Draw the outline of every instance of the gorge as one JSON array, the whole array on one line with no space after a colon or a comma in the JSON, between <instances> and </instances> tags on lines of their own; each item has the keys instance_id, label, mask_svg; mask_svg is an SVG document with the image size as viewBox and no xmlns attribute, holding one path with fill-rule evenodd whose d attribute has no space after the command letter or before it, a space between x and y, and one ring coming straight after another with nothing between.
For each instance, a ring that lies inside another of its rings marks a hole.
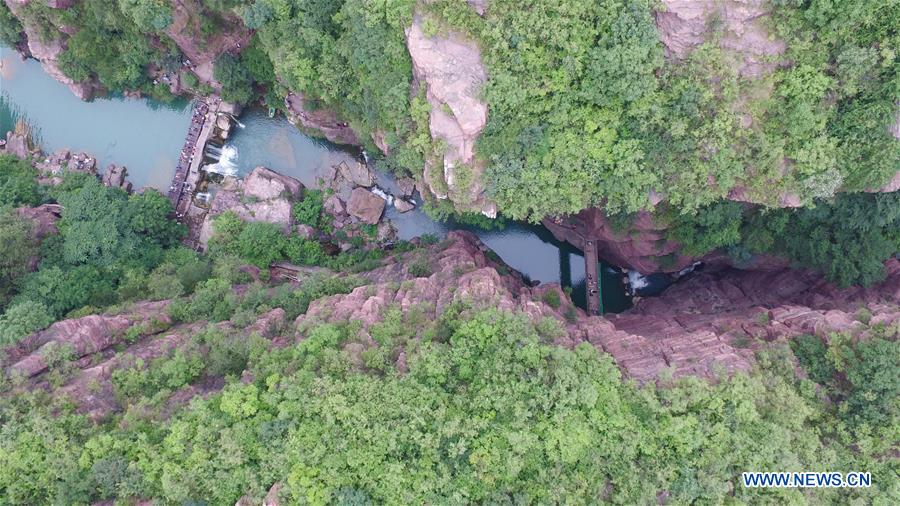
<instances>
[{"instance_id":1,"label":"gorge","mask_svg":"<svg viewBox=\"0 0 900 506\"><path fill-rule=\"evenodd\" d=\"M897 1L643 0L3 0L0 9L0 498L2 504L548 504L892 504L900 502L897 483L900 369L900 7ZM748 487L740 474L749 471L871 472L870 487Z\"/></svg>"}]
</instances>

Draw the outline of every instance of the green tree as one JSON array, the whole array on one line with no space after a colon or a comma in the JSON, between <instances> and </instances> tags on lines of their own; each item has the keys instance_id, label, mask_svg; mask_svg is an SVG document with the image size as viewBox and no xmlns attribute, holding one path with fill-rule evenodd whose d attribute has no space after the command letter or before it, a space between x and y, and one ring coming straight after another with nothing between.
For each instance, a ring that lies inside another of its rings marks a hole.
<instances>
[{"instance_id":1,"label":"green tree","mask_svg":"<svg viewBox=\"0 0 900 506\"><path fill-rule=\"evenodd\" d=\"M4 314L0 315L0 346L7 346L16 343L33 332L43 329L53 323L54 319L47 309L42 303L29 300L11 305Z\"/></svg>"},{"instance_id":2,"label":"green tree","mask_svg":"<svg viewBox=\"0 0 900 506\"><path fill-rule=\"evenodd\" d=\"M29 272L31 261L39 256L39 247L33 236L33 224L28 220L21 217L11 210L0 208L0 308L4 307L11 296L15 294L23 277Z\"/></svg>"}]
</instances>

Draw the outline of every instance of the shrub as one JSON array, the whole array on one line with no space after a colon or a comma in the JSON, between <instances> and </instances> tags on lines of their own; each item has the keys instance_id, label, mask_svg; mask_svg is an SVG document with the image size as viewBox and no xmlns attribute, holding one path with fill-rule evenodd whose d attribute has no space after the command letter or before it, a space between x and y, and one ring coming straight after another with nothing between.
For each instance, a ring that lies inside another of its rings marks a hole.
<instances>
[{"instance_id":1,"label":"shrub","mask_svg":"<svg viewBox=\"0 0 900 506\"><path fill-rule=\"evenodd\" d=\"M561 304L561 299L558 291L551 289L547 289L542 295L542 299L544 303L555 309L559 308Z\"/></svg>"}]
</instances>

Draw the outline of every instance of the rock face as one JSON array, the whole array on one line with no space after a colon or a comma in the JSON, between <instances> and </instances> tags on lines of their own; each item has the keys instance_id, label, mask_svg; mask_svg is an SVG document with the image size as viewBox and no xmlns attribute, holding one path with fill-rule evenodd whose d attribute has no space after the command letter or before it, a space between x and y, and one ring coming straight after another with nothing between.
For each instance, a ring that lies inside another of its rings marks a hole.
<instances>
[{"instance_id":1,"label":"rock face","mask_svg":"<svg viewBox=\"0 0 900 506\"><path fill-rule=\"evenodd\" d=\"M557 240L568 242L583 251L587 240L594 241L598 244L599 256L617 265L646 273L665 271L676 272L691 264L695 260L690 257L679 254L680 245L666 239L666 227L655 223L648 212L639 212L632 223L628 225L627 230L617 231L602 210L590 208L573 215L544 219L543 223Z\"/></svg>"},{"instance_id":2,"label":"rock face","mask_svg":"<svg viewBox=\"0 0 900 506\"><path fill-rule=\"evenodd\" d=\"M661 0L662 8L656 12L656 21L661 40L669 54L676 58L684 58L697 46L708 40L713 33L720 32L720 46L739 57L739 73L745 77L756 78L774 69L774 61L785 51L785 42L771 38L765 26L765 18L769 13L769 3L765 0Z\"/></svg>"},{"instance_id":3,"label":"rock face","mask_svg":"<svg viewBox=\"0 0 900 506\"><path fill-rule=\"evenodd\" d=\"M29 16L23 16L22 10L28 1L4 0L10 10L22 23L27 41L27 48L29 55L40 61L45 72L56 80L66 85L79 98L83 100L89 100L102 88L99 83L94 81L80 82L74 80L65 75L59 65L59 58L66 46L65 44L68 36L60 27L51 40L42 40L40 27L29 21ZM67 9L74 4L76 0L51 0L45 3L52 9Z\"/></svg>"},{"instance_id":4,"label":"rock face","mask_svg":"<svg viewBox=\"0 0 900 506\"><path fill-rule=\"evenodd\" d=\"M172 3L172 22L165 30L165 34L175 42L185 57L184 66L196 75L201 82L210 84L218 90L222 87L214 78L214 63L219 56L226 52L238 53L241 48L249 45L252 32L245 28L239 17L229 14L217 17L217 28L211 33L202 27L204 17L209 17L200 0L180 0Z\"/></svg>"},{"instance_id":5,"label":"rock face","mask_svg":"<svg viewBox=\"0 0 900 506\"><path fill-rule=\"evenodd\" d=\"M474 149L477 138L486 125L488 109L486 104L478 98L481 87L487 78L478 47L458 33L428 37L423 30L423 18L417 15L407 33L407 45L413 64L415 81L420 86L424 85L427 99L431 106L429 123L432 139L444 141L446 149L438 171L427 167L425 180L434 195L441 199L448 195L462 210L482 212L487 206L481 176L484 165L476 159ZM472 172L461 177L460 171ZM461 180L467 181L467 187L463 187Z\"/></svg>"},{"instance_id":6,"label":"rock face","mask_svg":"<svg viewBox=\"0 0 900 506\"><path fill-rule=\"evenodd\" d=\"M595 343L612 354L629 375L643 379L652 378L667 369L678 375L693 374L711 376L715 369L734 370L748 368L752 362L754 352L762 342L787 339L803 334L812 334L826 339L831 332L848 332L854 335L866 334L869 325L890 325L900 323L900 262L895 259L886 262L887 280L867 289L860 288L838 289L814 273L787 269L766 272L729 269L710 273L699 273L667 290L662 296L642 300L629 312L609 317L619 334L613 336L601 335ZM862 309L869 314L866 318L859 316Z\"/></svg>"},{"instance_id":7,"label":"rock face","mask_svg":"<svg viewBox=\"0 0 900 506\"><path fill-rule=\"evenodd\" d=\"M357 188L352 191L350 199L347 206L347 210L350 215L359 219L365 223L373 225L379 222L383 213L386 203L384 199L363 188Z\"/></svg>"},{"instance_id":8,"label":"rock face","mask_svg":"<svg viewBox=\"0 0 900 506\"><path fill-rule=\"evenodd\" d=\"M129 313L117 315L92 315L70 320L65 320L55 323L45 330L33 334L15 346L6 350L2 362L4 366L8 366L8 372L26 377L30 377L45 371L48 366L48 353L52 348L62 345L69 347L74 357L78 358L104 350L120 342L125 330L137 322L143 322L151 317L169 321L163 310L168 303L162 302L150 302L136 305Z\"/></svg>"},{"instance_id":9,"label":"rock face","mask_svg":"<svg viewBox=\"0 0 900 506\"><path fill-rule=\"evenodd\" d=\"M290 114L288 119L291 123L298 124L305 129L319 132L328 140L337 144L360 145L361 143L355 132L332 111L327 109L314 109L308 106L302 94L296 93L290 93L285 99L285 104Z\"/></svg>"},{"instance_id":10,"label":"rock face","mask_svg":"<svg viewBox=\"0 0 900 506\"><path fill-rule=\"evenodd\" d=\"M222 189L216 193L210 204L210 208L204 219L199 236L199 243L204 250L213 234L213 222L215 217L227 211L234 211L243 221L262 221L280 225L287 234L293 225L292 202L302 196L304 188L301 182L288 176L281 175L264 167L256 167L243 181L227 180Z\"/></svg>"},{"instance_id":11,"label":"rock face","mask_svg":"<svg viewBox=\"0 0 900 506\"><path fill-rule=\"evenodd\" d=\"M62 207L57 204L45 204L32 208L25 207L16 209L16 213L20 216L31 220L34 224L32 231L36 239L40 240L47 236L57 234L58 230L55 223L61 218L62 212Z\"/></svg>"},{"instance_id":12,"label":"rock face","mask_svg":"<svg viewBox=\"0 0 900 506\"><path fill-rule=\"evenodd\" d=\"M349 294L332 296L313 302L306 313L296 319L296 338L302 340L310 327L321 322L358 321L362 339L375 345L365 329L381 320L386 308L426 308L426 318L435 318L453 301L464 301L475 310L487 307L525 312L535 322L545 318L555 318L565 330L556 343L569 347L585 341L612 355L626 375L644 381L691 375L714 378L721 374L749 369L754 362L754 340L787 339L806 332L823 336L832 331L866 332L864 326L853 314L862 306L872 313L871 324L900 322L900 262L893 260L887 264L888 280L869 289L838 290L807 271L775 270L763 273L732 270L698 274L676 285L659 298L645 299L627 313L605 317L589 316L572 306L568 298L557 285L528 286L522 276L508 269L503 276L486 254L487 248L470 232L450 232L444 244L429 248L427 269L410 272L415 251L400 259L391 259L380 267L363 275L373 283L356 289ZM542 302L547 290L557 291L562 303L557 310Z\"/></svg>"}]
</instances>

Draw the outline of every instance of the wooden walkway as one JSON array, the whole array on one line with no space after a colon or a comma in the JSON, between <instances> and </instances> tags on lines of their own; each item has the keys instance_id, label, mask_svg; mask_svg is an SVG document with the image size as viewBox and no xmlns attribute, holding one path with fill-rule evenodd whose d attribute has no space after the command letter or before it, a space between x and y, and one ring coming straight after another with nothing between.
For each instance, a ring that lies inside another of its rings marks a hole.
<instances>
[{"instance_id":1,"label":"wooden walkway","mask_svg":"<svg viewBox=\"0 0 900 506\"><path fill-rule=\"evenodd\" d=\"M592 315L598 315L602 314L602 303L600 289L600 282L598 265L599 261L597 245L595 241L587 239L584 243L584 254L586 277L586 293L588 313Z\"/></svg>"}]
</instances>

